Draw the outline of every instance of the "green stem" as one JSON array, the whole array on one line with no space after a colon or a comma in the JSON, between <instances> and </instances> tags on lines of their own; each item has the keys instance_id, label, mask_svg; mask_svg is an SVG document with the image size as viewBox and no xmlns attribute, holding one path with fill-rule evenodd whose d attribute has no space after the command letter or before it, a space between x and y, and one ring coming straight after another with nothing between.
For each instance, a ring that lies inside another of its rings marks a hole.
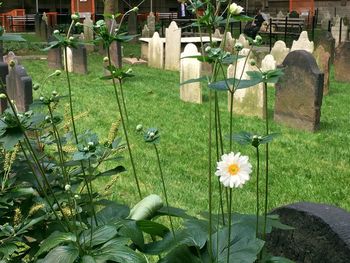
<instances>
[{"instance_id":1,"label":"green stem","mask_svg":"<svg viewBox=\"0 0 350 263\"><path fill-rule=\"evenodd\" d=\"M208 145L208 195L209 215L209 226L208 224L209 229L208 234L209 232L209 249L210 263L212 260L212 146L211 148L212 140L212 92L210 89L209 94L209 124Z\"/></svg>"},{"instance_id":2,"label":"green stem","mask_svg":"<svg viewBox=\"0 0 350 263\"><path fill-rule=\"evenodd\" d=\"M230 255L231 237L232 219L232 188L230 188L229 191L229 203L228 220L228 232L227 249L227 263L229 263Z\"/></svg>"},{"instance_id":3,"label":"green stem","mask_svg":"<svg viewBox=\"0 0 350 263\"><path fill-rule=\"evenodd\" d=\"M260 205L259 196L259 176L260 164L260 160L259 147L256 147L257 164L257 168L256 175L257 175L256 182L256 236L258 239L259 231L259 203Z\"/></svg>"},{"instance_id":4,"label":"green stem","mask_svg":"<svg viewBox=\"0 0 350 263\"><path fill-rule=\"evenodd\" d=\"M136 173L136 169L132 154L127 131L125 123L121 105L117 89L115 78L112 78L113 85L116 99L118 108L120 115L121 120L125 138L126 140L128 150L129 154L130 161L132 166L134 177L136 184L138 192L139 198L142 199L142 196L138 178ZM112 66L111 61L111 57L109 48L107 48L107 52L109 64L110 68Z\"/></svg>"},{"instance_id":5,"label":"green stem","mask_svg":"<svg viewBox=\"0 0 350 263\"><path fill-rule=\"evenodd\" d=\"M266 231L267 221L268 203L268 199L269 171L269 145L270 144L266 143L265 148L265 195L264 214L264 222L263 235L263 239L266 240ZM267 83L264 83L265 103L264 107L265 109L265 115L266 131L266 135L270 134L269 133L269 123L268 108L267 89Z\"/></svg>"},{"instance_id":6,"label":"green stem","mask_svg":"<svg viewBox=\"0 0 350 263\"><path fill-rule=\"evenodd\" d=\"M128 115L125 101L123 89L122 81L121 79L117 79L119 80L119 84L121 93L123 108L124 108L125 116L128 124L129 122Z\"/></svg>"},{"instance_id":7,"label":"green stem","mask_svg":"<svg viewBox=\"0 0 350 263\"><path fill-rule=\"evenodd\" d=\"M162 181L163 191L166 202L168 213L170 223L172 232L174 237L174 239L176 239L172 219L170 215L169 204L167 194L164 177L161 165L158 149L155 143L153 143L156 154L158 164L160 173L161 181Z\"/></svg>"}]
</instances>

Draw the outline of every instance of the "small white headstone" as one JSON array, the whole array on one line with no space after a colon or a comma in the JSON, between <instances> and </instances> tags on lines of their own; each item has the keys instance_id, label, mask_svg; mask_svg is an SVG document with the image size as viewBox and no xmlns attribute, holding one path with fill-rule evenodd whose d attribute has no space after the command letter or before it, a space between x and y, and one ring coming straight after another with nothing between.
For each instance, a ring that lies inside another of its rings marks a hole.
<instances>
[{"instance_id":1,"label":"small white headstone","mask_svg":"<svg viewBox=\"0 0 350 263\"><path fill-rule=\"evenodd\" d=\"M304 50L310 53L313 53L314 49L314 43L313 41L309 41L308 36L308 32L306 31L302 31L297 41L294 40L292 46L291 51L300 50Z\"/></svg>"},{"instance_id":2,"label":"small white headstone","mask_svg":"<svg viewBox=\"0 0 350 263\"><path fill-rule=\"evenodd\" d=\"M150 40L148 44L148 66L152 67L157 68L163 69L164 65L164 47L163 43L160 38L158 32L155 32Z\"/></svg>"},{"instance_id":3,"label":"small white headstone","mask_svg":"<svg viewBox=\"0 0 350 263\"><path fill-rule=\"evenodd\" d=\"M221 38L222 36L219 29L217 29L219 28L215 29L213 36L213 37L217 38Z\"/></svg>"},{"instance_id":4,"label":"small white headstone","mask_svg":"<svg viewBox=\"0 0 350 263\"><path fill-rule=\"evenodd\" d=\"M279 41L276 41L270 53L274 58L277 64L277 65L281 65L283 61L288 54L290 49L286 47L286 43L281 40L277 40Z\"/></svg>"},{"instance_id":5,"label":"small white headstone","mask_svg":"<svg viewBox=\"0 0 350 263\"><path fill-rule=\"evenodd\" d=\"M228 52L232 53L234 48L235 43L235 39L233 38L232 37L231 32L227 32L226 34L225 43L224 50Z\"/></svg>"},{"instance_id":6,"label":"small white headstone","mask_svg":"<svg viewBox=\"0 0 350 263\"><path fill-rule=\"evenodd\" d=\"M195 58L184 58L186 57L200 55L200 52L198 52L197 48L194 44L190 43L186 45L183 53L181 53L180 70L180 84L188 80L193 79L199 78L201 74L201 65L202 63ZM202 96L201 85L199 81L194 83L186 84L180 86L180 99L187 102L202 103Z\"/></svg>"},{"instance_id":7,"label":"small white headstone","mask_svg":"<svg viewBox=\"0 0 350 263\"><path fill-rule=\"evenodd\" d=\"M335 46L336 48L339 44L340 25L340 21L341 21L340 17L336 17L335 21L335 25L331 27L331 31L333 38L334 36L335 42ZM341 34L341 42L344 42L347 38L348 30L348 26L345 25L343 21L342 23Z\"/></svg>"},{"instance_id":8,"label":"small white headstone","mask_svg":"<svg viewBox=\"0 0 350 263\"><path fill-rule=\"evenodd\" d=\"M170 25L166 30L166 35L165 56L165 69L170 70L174 70L178 71L180 67L180 63L181 43L181 28L178 28L178 27L175 21L172 21Z\"/></svg>"},{"instance_id":9,"label":"small white headstone","mask_svg":"<svg viewBox=\"0 0 350 263\"><path fill-rule=\"evenodd\" d=\"M286 17L285 13L284 15L282 11L279 11L277 15L277 18L285 18Z\"/></svg>"},{"instance_id":10,"label":"small white headstone","mask_svg":"<svg viewBox=\"0 0 350 263\"><path fill-rule=\"evenodd\" d=\"M245 38L244 34L240 34L240 35L237 41L238 42L242 44L244 48L249 48L249 41Z\"/></svg>"}]
</instances>

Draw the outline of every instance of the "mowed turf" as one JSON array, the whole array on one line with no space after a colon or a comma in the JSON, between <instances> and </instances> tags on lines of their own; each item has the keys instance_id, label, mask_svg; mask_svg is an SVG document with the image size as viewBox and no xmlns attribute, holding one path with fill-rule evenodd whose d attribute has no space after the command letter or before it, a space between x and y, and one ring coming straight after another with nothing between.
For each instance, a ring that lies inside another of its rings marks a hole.
<instances>
[{"instance_id":1,"label":"mowed turf","mask_svg":"<svg viewBox=\"0 0 350 263\"><path fill-rule=\"evenodd\" d=\"M159 129L161 137L159 149L168 192L170 205L187 209L192 215L208 209L208 126L209 92L207 87L203 87L203 104L194 104L181 101L179 97L179 73L149 68L145 65L132 66L135 77L125 80L124 91L129 118L128 129L137 171L141 184L143 195L154 193L163 196L155 152L153 147L143 141L143 137L135 131L136 124L141 124L145 127L155 127ZM293 202L307 201L331 204L350 210L350 125L349 108L350 84L343 84L335 82L331 73L330 93L323 98L320 130L313 133L288 128L273 121L274 97L275 90L271 87L268 92L270 131L281 133L270 145L270 178L269 209ZM90 54L88 60L89 75L70 74L72 83L74 107L76 115L85 112L86 116L77 120L78 129L81 133L87 129L95 131L104 141L107 137L111 124L120 118L111 82L98 79L103 75L103 57L96 54ZM138 201L137 192L127 152L124 152L125 160L121 162L128 170L116 178L102 179L94 184L94 188L99 190L100 194L133 206ZM241 189L235 189L233 193L233 209L239 212L254 213L255 209L256 160L255 151L251 146L243 146L233 143L233 150L249 156L254 168L251 180ZM234 132L246 131L262 135L265 129L264 121L258 118L239 116L235 115L233 125ZM47 68L47 61L26 61L22 62L34 82L38 82L54 71ZM48 95L53 89L63 95L68 94L65 75L48 80L46 87L33 93L37 99L41 92ZM229 131L229 113L227 109L227 94L222 91L219 95L223 132L226 136ZM212 166L215 210L218 204L217 179L214 174L216 165L213 159ZM124 48L124 54L139 55L138 46L127 44ZM62 115L64 105L68 103L67 99L62 101L59 109ZM261 170L261 191L263 191L264 170ZM105 186L115 179L111 188L106 191ZM228 140L224 139L225 151L228 151ZM213 143L213 157L217 157ZM263 147L260 159L264 160ZM123 136L121 128L118 135ZM106 167L116 165L109 163Z\"/></svg>"}]
</instances>

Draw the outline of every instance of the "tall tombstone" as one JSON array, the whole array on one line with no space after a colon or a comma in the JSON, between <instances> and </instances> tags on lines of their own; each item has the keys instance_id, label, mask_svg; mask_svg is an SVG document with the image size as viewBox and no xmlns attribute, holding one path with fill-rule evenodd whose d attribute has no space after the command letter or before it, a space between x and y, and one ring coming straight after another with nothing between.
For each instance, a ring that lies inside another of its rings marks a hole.
<instances>
[{"instance_id":1,"label":"tall tombstone","mask_svg":"<svg viewBox=\"0 0 350 263\"><path fill-rule=\"evenodd\" d=\"M59 48L53 48L48 51L48 58L47 56L48 63L48 67L52 69L62 69L63 67L62 57L63 53L62 54L62 50L59 46Z\"/></svg>"},{"instance_id":2,"label":"tall tombstone","mask_svg":"<svg viewBox=\"0 0 350 263\"><path fill-rule=\"evenodd\" d=\"M34 17L35 25L35 33L37 37L40 37L41 36L40 29L41 31L40 25L41 19L41 15L38 13L36 13Z\"/></svg>"},{"instance_id":3,"label":"tall tombstone","mask_svg":"<svg viewBox=\"0 0 350 263\"><path fill-rule=\"evenodd\" d=\"M122 66L122 47L120 42L115 41L110 45L109 49L111 57L111 63L115 66L119 68L123 67ZM107 52L108 51L104 51L106 55ZM115 24L114 26L116 26ZM113 29L114 31L114 28Z\"/></svg>"},{"instance_id":4,"label":"tall tombstone","mask_svg":"<svg viewBox=\"0 0 350 263\"><path fill-rule=\"evenodd\" d=\"M335 40L332 35L329 31L327 31L322 33L321 33L317 41L317 45L320 46L322 46L324 50L330 54L330 62L332 65L334 61L335 45Z\"/></svg>"},{"instance_id":5,"label":"tall tombstone","mask_svg":"<svg viewBox=\"0 0 350 263\"><path fill-rule=\"evenodd\" d=\"M244 89L239 89L235 91L233 99L233 112L240 115L249 116L256 116L260 118L264 118L265 114L264 109L265 95L263 86L259 85L255 85L255 86ZM250 79L247 73L249 71L254 71L257 69L249 64L251 63L246 63L246 57L249 53L249 49L244 48L238 54L244 56L237 61L237 68L233 65L229 65L227 72L227 78L234 78L239 79L242 75L242 80L246 80ZM231 106L231 94L232 93L228 92L228 109L230 112ZM248 61L254 58L250 53Z\"/></svg>"},{"instance_id":6,"label":"tall tombstone","mask_svg":"<svg viewBox=\"0 0 350 263\"><path fill-rule=\"evenodd\" d=\"M225 43L224 50L231 53L233 52L235 43L235 39L232 37L231 32L227 32L226 34Z\"/></svg>"},{"instance_id":7,"label":"tall tombstone","mask_svg":"<svg viewBox=\"0 0 350 263\"><path fill-rule=\"evenodd\" d=\"M297 41L293 40L293 45L292 43L291 51L300 50L304 50L310 53L313 53L314 49L314 43L308 39L308 32L306 31L302 31Z\"/></svg>"},{"instance_id":8,"label":"tall tombstone","mask_svg":"<svg viewBox=\"0 0 350 263\"><path fill-rule=\"evenodd\" d=\"M148 60L148 43L143 41L141 41L141 59ZM142 37L145 38L149 38L150 36L150 31L147 25L145 24L143 29L142 32Z\"/></svg>"},{"instance_id":9,"label":"tall tombstone","mask_svg":"<svg viewBox=\"0 0 350 263\"><path fill-rule=\"evenodd\" d=\"M278 215L282 223L293 227L289 230L274 229L266 241L267 250L275 256L280 256L285 257L296 262L348 263L350 258L350 213L343 209L331 205L306 202L300 202L280 207L271 212Z\"/></svg>"},{"instance_id":10,"label":"tall tombstone","mask_svg":"<svg viewBox=\"0 0 350 263\"><path fill-rule=\"evenodd\" d=\"M270 53L274 58L277 64L278 65L282 64L285 58L288 54L290 50L291 49L287 48L285 42L281 40L277 40L279 41L276 41Z\"/></svg>"},{"instance_id":11,"label":"tall tombstone","mask_svg":"<svg viewBox=\"0 0 350 263\"><path fill-rule=\"evenodd\" d=\"M137 33L137 14L134 12L130 12L128 16L128 24L127 22L128 34L131 35L136 35Z\"/></svg>"},{"instance_id":12,"label":"tall tombstone","mask_svg":"<svg viewBox=\"0 0 350 263\"><path fill-rule=\"evenodd\" d=\"M15 104L19 112L25 112L29 110L29 105L33 103L32 90L32 80L27 74L23 66L19 65L14 66L9 68L9 72L6 78L6 87L7 93L10 99L15 101Z\"/></svg>"},{"instance_id":13,"label":"tall tombstone","mask_svg":"<svg viewBox=\"0 0 350 263\"><path fill-rule=\"evenodd\" d=\"M92 21L90 16L87 16L84 20L83 24L84 26L84 38L87 43L86 46L87 51L90 52L94 51L94 46L92 42L94 39L93 25L93 21Z\"/></svg>"},{"instance_id":14,"label":"tall tombstone","mask_svg":"<svg viewBox=\"0 0 350 263\"><path fill-rule=\"evenodd\" d=\"M245 38L244 34L240 34L240 35L237 41L238 42L242 44L244 48L249 48L249 41Z\"/></svg>"},{"instance_id":15,"label":"tall tombstone","mask_svg":"<svg viewBox=\"0 0 350 263\"><path fill-rule=\"evenodd\" d=\"M73 72L73 53L72 48L68 47L66 48L67 54L68 55L65 55L65 51L63 52L64 58L64 69L68 68L68 72ZM67 60L66 58L67 56Z\"/></svg>"},{"instance_id":16,"label":"tall tombstone","mask_svg":"<svg viewBox=\"0 0 350 263\"><path fill-rule=\"evenodd\" d=\"M314 56L316 60L318 66L320 70L320 71L324 73L324 79L323 94L326 95L329 93L329 85L330 65L330 54L322 47L324 46L319 45L316 49L314 53Z\"/></svg>"},{"instance_id":17,"label":"tall tombstone","mask_svg":"<svg viewBox=\"0 0 350 263\"><path fill-rule=\"evenodd\" d=\"M148 44L148 66L150 67L163 69L164 65L164 44L159 35L156 31L153 36L150 40Z\"/></svg>"},{"instance_id":18,"label":"tall tombstone","mask_svg":"<svg viewBox=\"0 0 350 263\"><path fill-rule=\"evenodd\" d=\"M335 19L335 25L331 27L331 32L335 40L335 46L336 48L339 44L339 35L340 33L341 32L341 42L343 42L347 40L348 34L348 25L347 27L344 23L344 20L342 20L339 17ZM342 21L342 24L341 31L340 32L340 26L341 22Z\"/></svg>"},{"instance_id":19,"label":"tall tombstone","mask_svg":"<svg viewBox=\"0 0 350 263\"><path fill-rule=\"evenodd\" d=\"M180 64L181 42L181 28L178 28L178 27L175 21L171 21L169 28L166 28L166 32L165 53L165 69L167 70L171 70L178 71L180 68Z\"/></svg>"},{"instance_id":20,"label":"tall tombstone","mask_svg":"<svg viewBox=\"0 0 350 263\"><path fill-rule=\"evenodd\" d=\"M42 16L42 18L40 24L40 28L41 38L43 41L47 41L48 39L49 34L48 25L48 19L46 13L44 12Z\"/></svg>"},{"instance_id":21,"label":"tall tombstone","mask_svg":"<svg viewBox=\"0 0 350 263\"><path fill-rule=\"evenodd\" d=\"M10 51L8 54L3 57L3 61L7 64L8 64L12 61L14 61L16 65L19 64L20 64L20 62L18 58L13 51Z\"/></svg>"},{"instance_id":22,"label":"tall tombstone","mask_svg":"<svg viewBox=\"0 0 350 263\"><path fill-rule=\"evenodd\" d=\"M313 132L319 128L321 112L321 108L323 95L323 83L324 75L320 71L312 54L304 50L296 50L288 54L282 65L284 68L284 74L279 80L276 86L275 107L275 111L274 115L275 121L297 129L305 130Z\"/></svg>"},{"instance_id":23,"label":"tall tombstone","mask_svg":"<svg viewBox=\"0 0 350 263\"><path fill-rule=\"evenodd\" d=\"M155 32L155 17L153 12L150 12L148 16L147 17L147 25L149 29L150 35L150 36L154 36L153 35Z\"/></svg>"},{"instance_id":24,"label":"tall tombstone","mask_svg":"<svg viewBox=\"0 0 350 263\"><path fill-rule=\"evenodd\" d=\"M3 62L0 62L0 81L1 79L2 83L6 83L6 76L8 75L8 71L9 67L7 63ZM7 100L5 99L0 99L0 111L1 113L6 109L7 105Z\"/></svg>"},{"instance_id":25,"label":"tall tombstone","mask_svg":"<svg viewBox=\"0 0 350 263\"><path fill-rule=\"evenodd\" d=\"M350 71L349 73L350 65L350 41L345 41L340 44L336 49L335 53L334 64L335 80L337 81L350 83Z\"/></svg>"},{"instance_id":26,"label":"tall tombstone","mask_svg":"<svg viewBox=\"0 0 350 263\"><path fill-rule=\"evenodd\" d=\"M151 35L150 36L150 31L147 25L148 24L145 24L143 29L142 32L141 36L145 38L149 38Z\"/></svg>"},{"instance_id":27,"label":"tall tombstone","mask_svg":"<svg viewBox=\"0 0 350 263\"><path fill-rule=\"evenodd\" d=\"M83 45L78 45L78 47L72 49L73 65L73 71L74 73L83 74L87 74L88 70L87 69L87 51L85 46Z\"/></svg>"},{"instance_id":28,"label":"tall tombstone","mask_svg":"<svg viewBox=\"0 0 350 263\"><path fill-rule=\"evenodd\" d=\"M180 84L188 80L193 79L199 78L201 75L201 69L202 63L194 58L187 58L185 57L201 55L198 51L196 45L190 43L185 46L185 50L181 53L180 68ZM186 84L180 86L180 99L186 102L189 102L201 104L202 102L202 93L200 81L195 83Z\"/></svg>"}]
</instances>

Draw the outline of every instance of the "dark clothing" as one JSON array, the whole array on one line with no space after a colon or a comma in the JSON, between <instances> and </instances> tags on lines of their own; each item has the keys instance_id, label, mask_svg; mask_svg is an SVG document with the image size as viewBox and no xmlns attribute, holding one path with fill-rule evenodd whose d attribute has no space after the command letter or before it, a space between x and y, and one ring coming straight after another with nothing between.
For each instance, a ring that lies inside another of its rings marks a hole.
<instances>
[{"instance_id":1,"label":"dark clothing","mask_svg":"<svg viewBox=\"0 0 350 263\"><path fill-rule=\"evenodd\" d=\"M244 30L244 34L245 34L249 37L253 38L254 39L259 31L264 21L265 21L262 15L259 13L254 17L254 21L250 23L247 24Z\"/></svg>"},{"instance_id":2,"label":"dark clothing","mask_svg":"<svg viewBox=\"0 0 350 263\"><path fill-rule=\"evenodd\" d=\"M178 6L178 18L189 18L191 17L190 13L187 9L188 5L187 7L187 4L183 3L179 3Z\"/></svg>"}]
</instances>

